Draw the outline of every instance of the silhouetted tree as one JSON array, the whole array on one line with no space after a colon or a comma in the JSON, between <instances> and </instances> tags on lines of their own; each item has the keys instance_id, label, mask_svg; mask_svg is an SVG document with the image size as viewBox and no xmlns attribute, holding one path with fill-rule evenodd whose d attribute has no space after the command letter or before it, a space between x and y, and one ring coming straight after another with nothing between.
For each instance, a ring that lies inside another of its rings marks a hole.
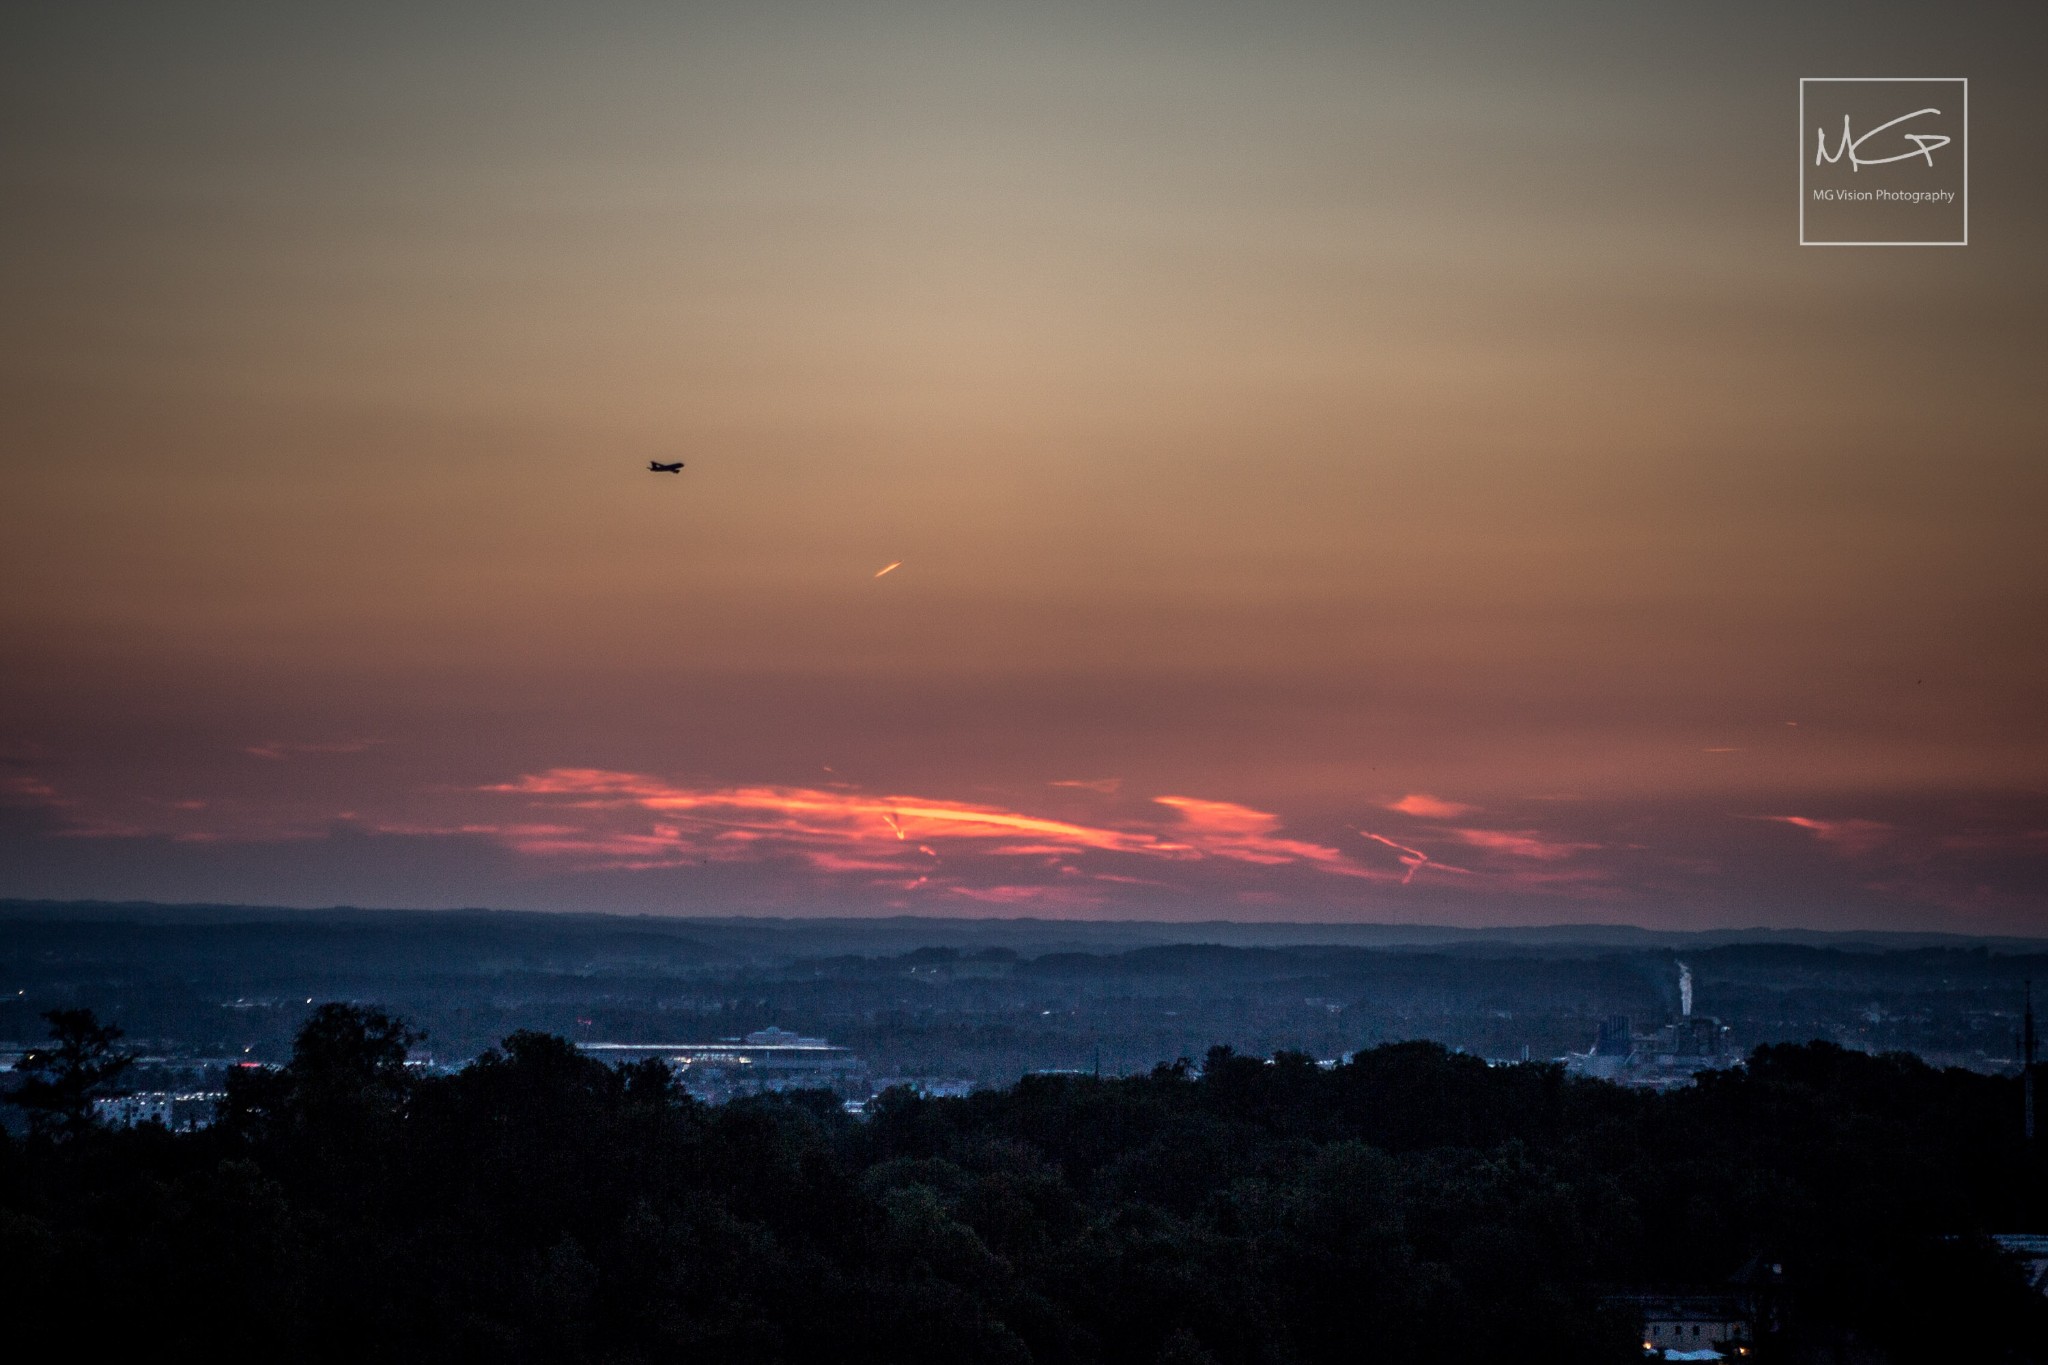
<instances>
[{"instance_id":1,"label":"silhouetted tree","mask_svg":"<svg viewBox=\"0 0 2048 1365\"><path fill-rule=\"evenodd\" d=\"M424 1039L423 1034L377 1010L330 1002L319 1007L303 1026L295 1041L292 1059L285 1071L293 1085L294 1099L310 1120L332 1117L336 1112L390 1112L402 1104L410 1084L404 1067L409 1048Z\"/></svg>"},{"instance_id":2,"label":"silhouetted tree","mask_svg":"<svg viewBox=\"0 0 2048 1365\"><path fill-rule=\"evenodd\" d=\"M117 1025L101 1025L91 1009L59 1009L43 1012L52 1043L26 1052L15 1067L26 1078L7 1099L27 1111L32 1133L72 1138L93 1125L93 1101L109 1093L116 1080L133 1065L133 1055L114 1046L124 1033Z\"/></svg>"}]
</instances>

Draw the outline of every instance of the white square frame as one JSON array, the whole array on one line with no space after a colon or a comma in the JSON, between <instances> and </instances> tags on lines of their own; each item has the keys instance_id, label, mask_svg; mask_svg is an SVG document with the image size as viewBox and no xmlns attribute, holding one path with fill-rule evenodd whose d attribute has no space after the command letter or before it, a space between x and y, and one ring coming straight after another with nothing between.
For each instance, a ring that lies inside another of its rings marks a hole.
<instances>
[{"instance_id":1,"label":"white square frame","mask_svg":"<svg viewBox=\"0 0 2048 1365\"><path fill-rule=\"evenodd\" d=\"M1868 77L1799 78L1798 123L1798 148L1799 244L1804 247L1859 246L1913 246L1952 247L1967 246L1969 241L1969 94L1967 77L1925 77L1903 78ZM1908 242L1890 241L1809 241L1806 234L1806 208L1808 201L1806 189L1806 87L1811 84L1871 83L1931 83L1960 84L1963 92L1962 127L1963 134L1962 237L1958 240Z\"/></svg>"}]
</instances>

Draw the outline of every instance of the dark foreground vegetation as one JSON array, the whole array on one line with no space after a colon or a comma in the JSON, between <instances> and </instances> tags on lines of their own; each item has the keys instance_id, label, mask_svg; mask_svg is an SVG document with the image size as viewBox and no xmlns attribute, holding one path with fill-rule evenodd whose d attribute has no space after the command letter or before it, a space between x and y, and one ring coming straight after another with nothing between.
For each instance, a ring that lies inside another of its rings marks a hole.
<instances>
[{"instance_id":1,"label":"dark foreground vegetation","mask_svg":"<svg viewBox=\"0 0 2048 1365\"><path fill-rule=\"evenodd\" d=\"M1613 1290L1718 1286L1753 1257L1783 1265L1782 1334L1759 1344L1759 1357L1912 1362L2048 1360L2048 1306L1983 1234L2044 1227L2044 1163L2019 1140L2019 1083L1821 1044L1759 1048L1745 1071L1708 1073L1697 1087L1659 1096L1568 1078L1550 1064L1495 1067L1424 1042L1377 1047L1332 1070L1290 1053L1265 1061L1229 1053L1131 1078L1039 1077L956 1101L886 1093L862 1121L822 1094L699 1106L655 1063L610 1070L553 1036L520 1032L454 1076L415 1076L403 1065L411 1033L382 1014L332 1004L314 1013L285 1068L236 1072L216 1126L192 1134L84 1123L77 1067L106 1067L108 1039L71 1014L71 1055L46 1054L30 1088L36 1134L0 1145L0 1268L16 1345L45 1332L168 1358L300 1360L856 1362L1590 1362L1640 1359L1632 1321L1600 1302Z\"/></svg>"}]
</instances>

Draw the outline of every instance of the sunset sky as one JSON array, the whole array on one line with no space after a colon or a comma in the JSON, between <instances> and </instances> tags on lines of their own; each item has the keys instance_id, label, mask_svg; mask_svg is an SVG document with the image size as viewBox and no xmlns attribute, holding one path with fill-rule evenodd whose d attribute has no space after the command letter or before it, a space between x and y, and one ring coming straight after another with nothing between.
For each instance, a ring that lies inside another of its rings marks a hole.
<instances>
[{"instance_id":1,"label":"sunset sky","mask_svg":"<svg viewBox=\"0 0 2048 1365\"><path fill-rule=\"evenodd\" d=\"M1892 928L2048 935L2048 100L2035 7L1340 4L26 4L0 28L0 896L775 914L914 914ZM1827 74L1970 78L1970 246L1818 249L1797 246L1797 79Z\"/></svg>"}]
</instances>

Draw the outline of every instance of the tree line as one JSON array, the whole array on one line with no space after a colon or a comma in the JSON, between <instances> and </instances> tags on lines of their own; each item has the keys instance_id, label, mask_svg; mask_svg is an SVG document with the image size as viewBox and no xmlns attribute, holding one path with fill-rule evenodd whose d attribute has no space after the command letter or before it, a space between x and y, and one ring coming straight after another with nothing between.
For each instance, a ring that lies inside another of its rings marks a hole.
<instances>
[{"instance_id":1,"label":"tree line","mask_svg":"<svg viewBox=\"0 0 2048 1365\"><path fill-rule=\"evenodd\" d=\"M1662 1095L1573 1078L1552 1064L1494 1066L1426 1042L1383 1045L1328 1068L1297 1052L1250 1058L1225 1048L1135 1077L1038 1076L955 1100L885 1092L857 1119L823 1091L700 1105L659 1061L608 1068L554 1035L519 1031L454 1075L419 1075L404 1063L419 1034L379 1011L331 1003L312 1012L285 1066L234 1070L213 1126L193 1133L94 1125L90 1101L119 1075L118 1034L82 1011L52 1012L53 1042L22 1062L29 1137L0 1141L0 1269L21 1331L138 1334L156 1349L221 1359L458 1361L1161 1365L1639 1361L1637 1326L1609 1297L1627 1291L1716 1287L1757 1257L1784 1266L1783 1331L1757 1343L1759 1358L2048 1362L2048 1307L1986 1235L2048 1228L2048 1164L2020 1138L2018 1082L1818 1044L1758 1048L1745 1065Z\"/></svg>"}]
</instances>

